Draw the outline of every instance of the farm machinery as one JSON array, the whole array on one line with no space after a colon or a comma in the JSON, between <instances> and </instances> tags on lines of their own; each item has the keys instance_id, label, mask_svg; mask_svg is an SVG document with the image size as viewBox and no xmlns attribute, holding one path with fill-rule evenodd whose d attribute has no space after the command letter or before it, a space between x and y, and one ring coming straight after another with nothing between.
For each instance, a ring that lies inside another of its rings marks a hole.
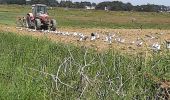
<instances>
[{"instance_id":1,"label":"farm machinery","mask_svg":"<svg viewBox=\"0 0 170 100\"><path fill-rule=\"evenodd\" d=\"M32 13L26 13L28 14L24 17L18 17L17 20L17 24L18 26L22 26L24 27L33 29L38 30L48 30L48 29L52 31L55 31L56 29L57 24L55 19L51 19L48 14L47 10L47 6L43 4L36 4L32 5Z\"/></svg>"}]
</instances>

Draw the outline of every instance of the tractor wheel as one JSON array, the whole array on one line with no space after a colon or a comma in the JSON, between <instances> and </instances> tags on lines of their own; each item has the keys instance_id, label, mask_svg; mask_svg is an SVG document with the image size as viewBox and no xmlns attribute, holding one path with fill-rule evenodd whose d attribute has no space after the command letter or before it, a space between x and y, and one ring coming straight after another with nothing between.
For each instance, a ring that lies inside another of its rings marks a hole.
<instances>
[{"instance_id":1,"label":"tractor wheel","mask_svg":"<svg viewBox=\"0 0 170 100\"><path fill-rule=\"evenodd\" d=\"M35 19L35 25L34 26L35 30L40 30L41 28L41 23L40 19Z\"/></svg>"},{"instance_id":2,"label":"tractor wheel","mask_svg":"<svg viewBox=\"0 0 170 100\"><path fill-rule=\"evenodd\" d=\"M57 24L55 19L52 19L51 22L51 26L52 24L51 29L53 31L57 30L56 29Z\"/></svg>"}]
</instances>

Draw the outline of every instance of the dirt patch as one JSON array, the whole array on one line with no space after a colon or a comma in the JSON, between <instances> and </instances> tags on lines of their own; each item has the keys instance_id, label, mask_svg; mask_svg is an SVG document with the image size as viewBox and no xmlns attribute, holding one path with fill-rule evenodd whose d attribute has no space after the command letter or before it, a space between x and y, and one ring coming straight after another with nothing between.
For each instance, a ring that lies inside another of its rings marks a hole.
<instances>
[{"instance_id":1,"label":"dirt patch","mask_svg":"<svg viewBox=\"0 0 170 100\"><path fill-rule=\"evenodd\" d=\"M114 48L122 51L127 52L133 53L146 51L150 50L151 45L155 43L159 43L161 45L161 49L165 47L165 40L169 39L170 37L170 30L149 29L142 29L144 30L136 29L103 29L93 28L89 29L85 28L77 29L79 28L60 28L56 31L68 32L72 32L82 33L85 35L90 37L90 36L92 32L96 32L99 33L100 37L101 38L94 40L96 41L90 41L92 40L88 39L85 41L78 41L79 39L78 37L63 35L58 35L51 33L47 33L36 31L35 32L31 31L29 32L27 29L23 28L10 27L2 25L0 25L0 30L2 31L13 32L22 35L28 35L40 38L45 37L46 37L51 40L57 42L62 42L68 44L72 44L80 46L84 46L96 49L98 51L103 51L108 49L109 48ZM115 38L114 36L111 44L108 44L110 43L104 41L107 33L111 33L115 35ZM117 41L116 42L116 38L120 38L125 40L125 41L121 43ZM142 45L138 46L135 42L139 40L143 42L143 44Z\"/></svg>"}]
</instances>

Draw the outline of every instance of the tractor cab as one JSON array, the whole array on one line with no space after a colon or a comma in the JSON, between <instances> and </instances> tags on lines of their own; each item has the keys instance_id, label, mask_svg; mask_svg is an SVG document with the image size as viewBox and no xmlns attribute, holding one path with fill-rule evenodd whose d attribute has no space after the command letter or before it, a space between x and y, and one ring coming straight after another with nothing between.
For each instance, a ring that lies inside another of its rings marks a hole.
<instances>
[{"instance_id":1,"label":"tractor cab","mask_svg":"<svg viewBox=\"0 0 170 100\"><path fill-rule=\"evenodd\" d=\"M47 6L43 4L34 4L36 5L32 5L32 12L35 17L38 17L42 14L47 14Z\"/></svg>"}]
</instances>

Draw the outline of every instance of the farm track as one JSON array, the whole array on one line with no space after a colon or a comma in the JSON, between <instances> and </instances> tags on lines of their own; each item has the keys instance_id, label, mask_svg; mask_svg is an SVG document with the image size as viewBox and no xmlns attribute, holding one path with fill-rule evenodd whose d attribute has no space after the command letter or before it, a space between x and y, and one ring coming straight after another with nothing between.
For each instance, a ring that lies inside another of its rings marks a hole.
<instances>
[{"instance_id":1,"label":"farm track","mask_svg":"<svg viewBox=\"0 0 170 100\"><path fill-rule=\"evenodd\" d=\"M20 35L27 35L32 36L37 38L41 38L46 37L52 41L65 43L68 44L73 44L77 46L83 46L91 48L93 48L98 51L104 51L110 48L112 48L120 50L127 53L127 52L130 53L142 52L150 50L149 47L151 45L154 43L158 42L163 45L164 41L170 38L170 30L149 29L142 29L144 30L136 29L99 29L95 28L89 29L83 28L79 29L75 28L60 28L56 31L69 32L80 32L89 37L92 32L96 32L99 33L100 37L101 38L94 41L90 41L90 39L88 39L83 41L79 41L78 42L79 38L71 36L55 35L57 34L50 33L46 33L37 31L35 32L29 31L24 28L17 28L13 26L10 26L0 25L0 31L11 32L12 32L16 33ZM110 46L110 44L106 42L104 42L105 37L108 32L116 34L116 36L125 39L126 42L122 43L119 43L113 40L113 42ZM139 47L135 44L131 44L132 41L137 41L135 40L140 38L143 42L144 40L144 44ZM152 36L156 39L149 39L145 36Z\"/></svg>"}]
</instances>

